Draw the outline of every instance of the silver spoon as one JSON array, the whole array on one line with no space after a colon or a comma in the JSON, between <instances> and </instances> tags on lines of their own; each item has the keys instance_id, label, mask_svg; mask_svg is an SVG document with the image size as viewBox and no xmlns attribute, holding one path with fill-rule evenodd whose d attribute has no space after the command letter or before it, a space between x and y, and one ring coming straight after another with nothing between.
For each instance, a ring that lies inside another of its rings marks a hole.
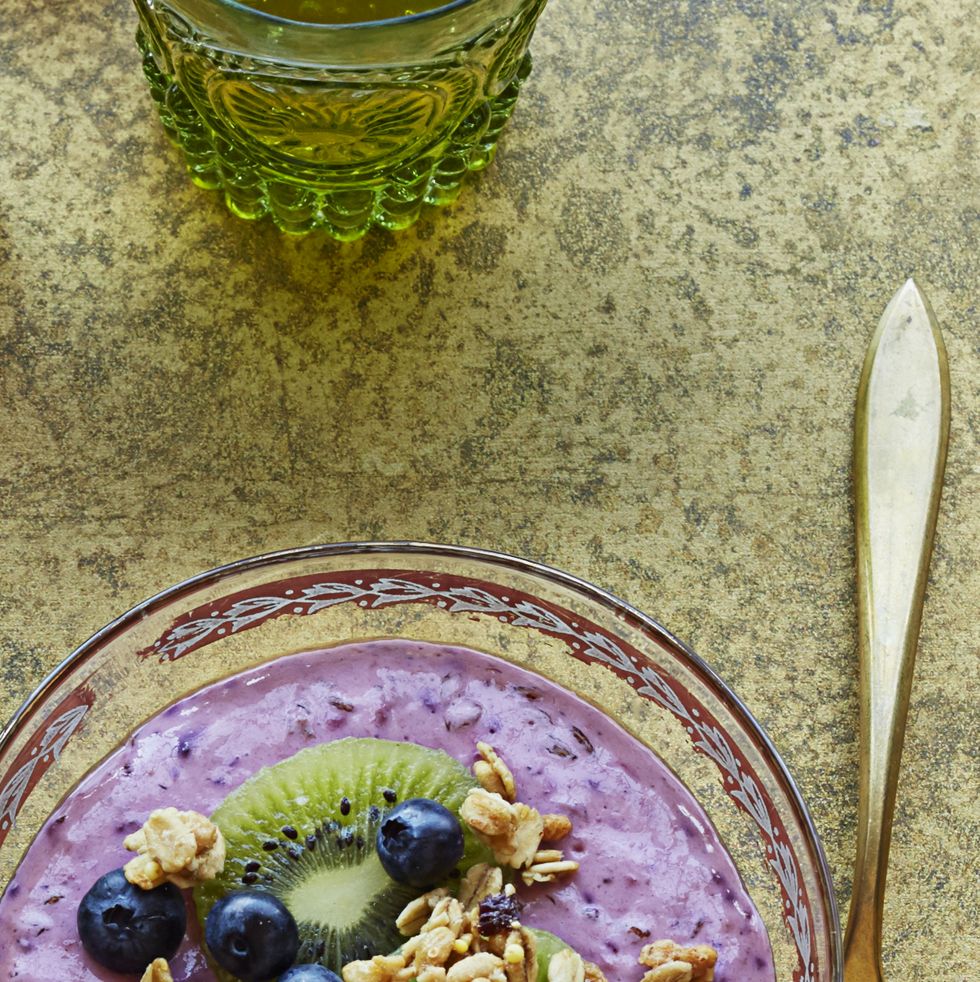
<instances>
[{"instance_id":1,"label":"silver spoon","mask_svg":"<svg viewBox=\"0 0 980 982\"><path fill-rule=\"evenodd\" d=\"M866 355L857 401L854 460L860 667L860 789L857 848L850 910L844 945L844 982L884 982L881 960L881 932L886 873L897 784L921 614L944 471L949 428L950 396L947 357L939 328L931 308L911 278L889 302Z\"/></svg>"}]
</instances>

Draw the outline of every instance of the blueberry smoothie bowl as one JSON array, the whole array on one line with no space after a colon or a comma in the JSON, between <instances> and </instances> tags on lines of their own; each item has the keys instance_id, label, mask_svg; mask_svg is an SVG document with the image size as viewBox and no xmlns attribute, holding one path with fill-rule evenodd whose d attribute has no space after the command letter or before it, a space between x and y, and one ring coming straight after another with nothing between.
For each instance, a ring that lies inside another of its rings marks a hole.
<instances>
[{"instance_id":1,"label":"blueberry smoothie bowl","mask_svg":"<svg viewBox=\"0 0 980 982\"><path fill-rule=\"evenodd\" d=\"M707 666L654 621L591 585L534 563L478 550L411 543L371 543L313 547L262 556L210 571L151 598L98 632L50 675L0 735L0 980L139 980L143 982L413 982L813 982L840 979L839 924L821 847L795 785L757 723Z\"/></svg>"}]
</instances>

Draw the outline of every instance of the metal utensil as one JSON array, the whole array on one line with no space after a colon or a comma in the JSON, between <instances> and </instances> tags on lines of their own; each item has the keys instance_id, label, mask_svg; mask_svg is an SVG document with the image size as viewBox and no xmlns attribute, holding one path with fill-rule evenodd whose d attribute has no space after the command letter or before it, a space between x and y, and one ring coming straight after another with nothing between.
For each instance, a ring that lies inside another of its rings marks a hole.
<instances>
[{"instance_id":1,"label":"metal utensil","mask_svg":"<svg viewBox=\"0 0 980 982\"><path fill-rule=\"evenodd\" d=\"M948 364L940 330L930 306L911 278L889 302L867 352L858 394L854 453L860 664L860 792L857 847L851 904L844 946L844 982L882 982L881 932L886 873L895 798L923 600L946 459L950 410Z\"/></svg>"}]
</instances>

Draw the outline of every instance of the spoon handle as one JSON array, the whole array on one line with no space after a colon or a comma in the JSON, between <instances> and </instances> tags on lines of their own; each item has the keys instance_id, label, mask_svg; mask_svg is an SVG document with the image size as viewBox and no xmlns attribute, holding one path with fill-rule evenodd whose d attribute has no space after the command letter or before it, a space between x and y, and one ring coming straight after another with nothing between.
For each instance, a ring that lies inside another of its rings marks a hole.
<instances>
[{"instance_id":1,"label":"spoon handle","mask_svg":"<svg viewBox=\"0 0 980 982\"><path fill-rule=\"evenodd\" d=\"M851 904L844 947L844 982L870 982L881 979L881 930L885 882L895 798L923 600L943 478L949 429L950 403L947 357L939 328L931 308L911 278L889 302L867 352L857 397L854 466L860 668L860 790L857 845Z\"/></svg>"}]
</instances>

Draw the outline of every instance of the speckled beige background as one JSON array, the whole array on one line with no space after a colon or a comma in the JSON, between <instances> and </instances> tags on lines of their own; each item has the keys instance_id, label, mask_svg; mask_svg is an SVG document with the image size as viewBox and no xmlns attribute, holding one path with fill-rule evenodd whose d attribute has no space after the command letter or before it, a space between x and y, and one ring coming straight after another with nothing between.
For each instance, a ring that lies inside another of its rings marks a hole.
<instances>
[{"instance_id":1,"label":"speckled beige background","mask_svg":"<svg viewBox=\"0 0 980 982\"><path fill-rule=\"evenodd\" d=\"M456 204L401 235L374 234L348 247L317 237L294 239L229 217L216 197L191 187L151 113L132 40L136 17L124 1L0 0L0 653L6 718L52 665L115 614L179 578L250 553L323 540L411 537L485 546L537 558L596 581L652 613L712 662L755 711L794 771L812 808L846 907L856 812L856 665L849 465L853 400L865 345L890 294L913 272L927 291L945 332L954 387L950 455L910 713L885 926L890 978L975 978L976 937L978 561L978 291L978 136L980 29L973 0L619 0L615 5L553 0L535 37L536 64L496 163Z\"/></svg>"}]
</instances>

